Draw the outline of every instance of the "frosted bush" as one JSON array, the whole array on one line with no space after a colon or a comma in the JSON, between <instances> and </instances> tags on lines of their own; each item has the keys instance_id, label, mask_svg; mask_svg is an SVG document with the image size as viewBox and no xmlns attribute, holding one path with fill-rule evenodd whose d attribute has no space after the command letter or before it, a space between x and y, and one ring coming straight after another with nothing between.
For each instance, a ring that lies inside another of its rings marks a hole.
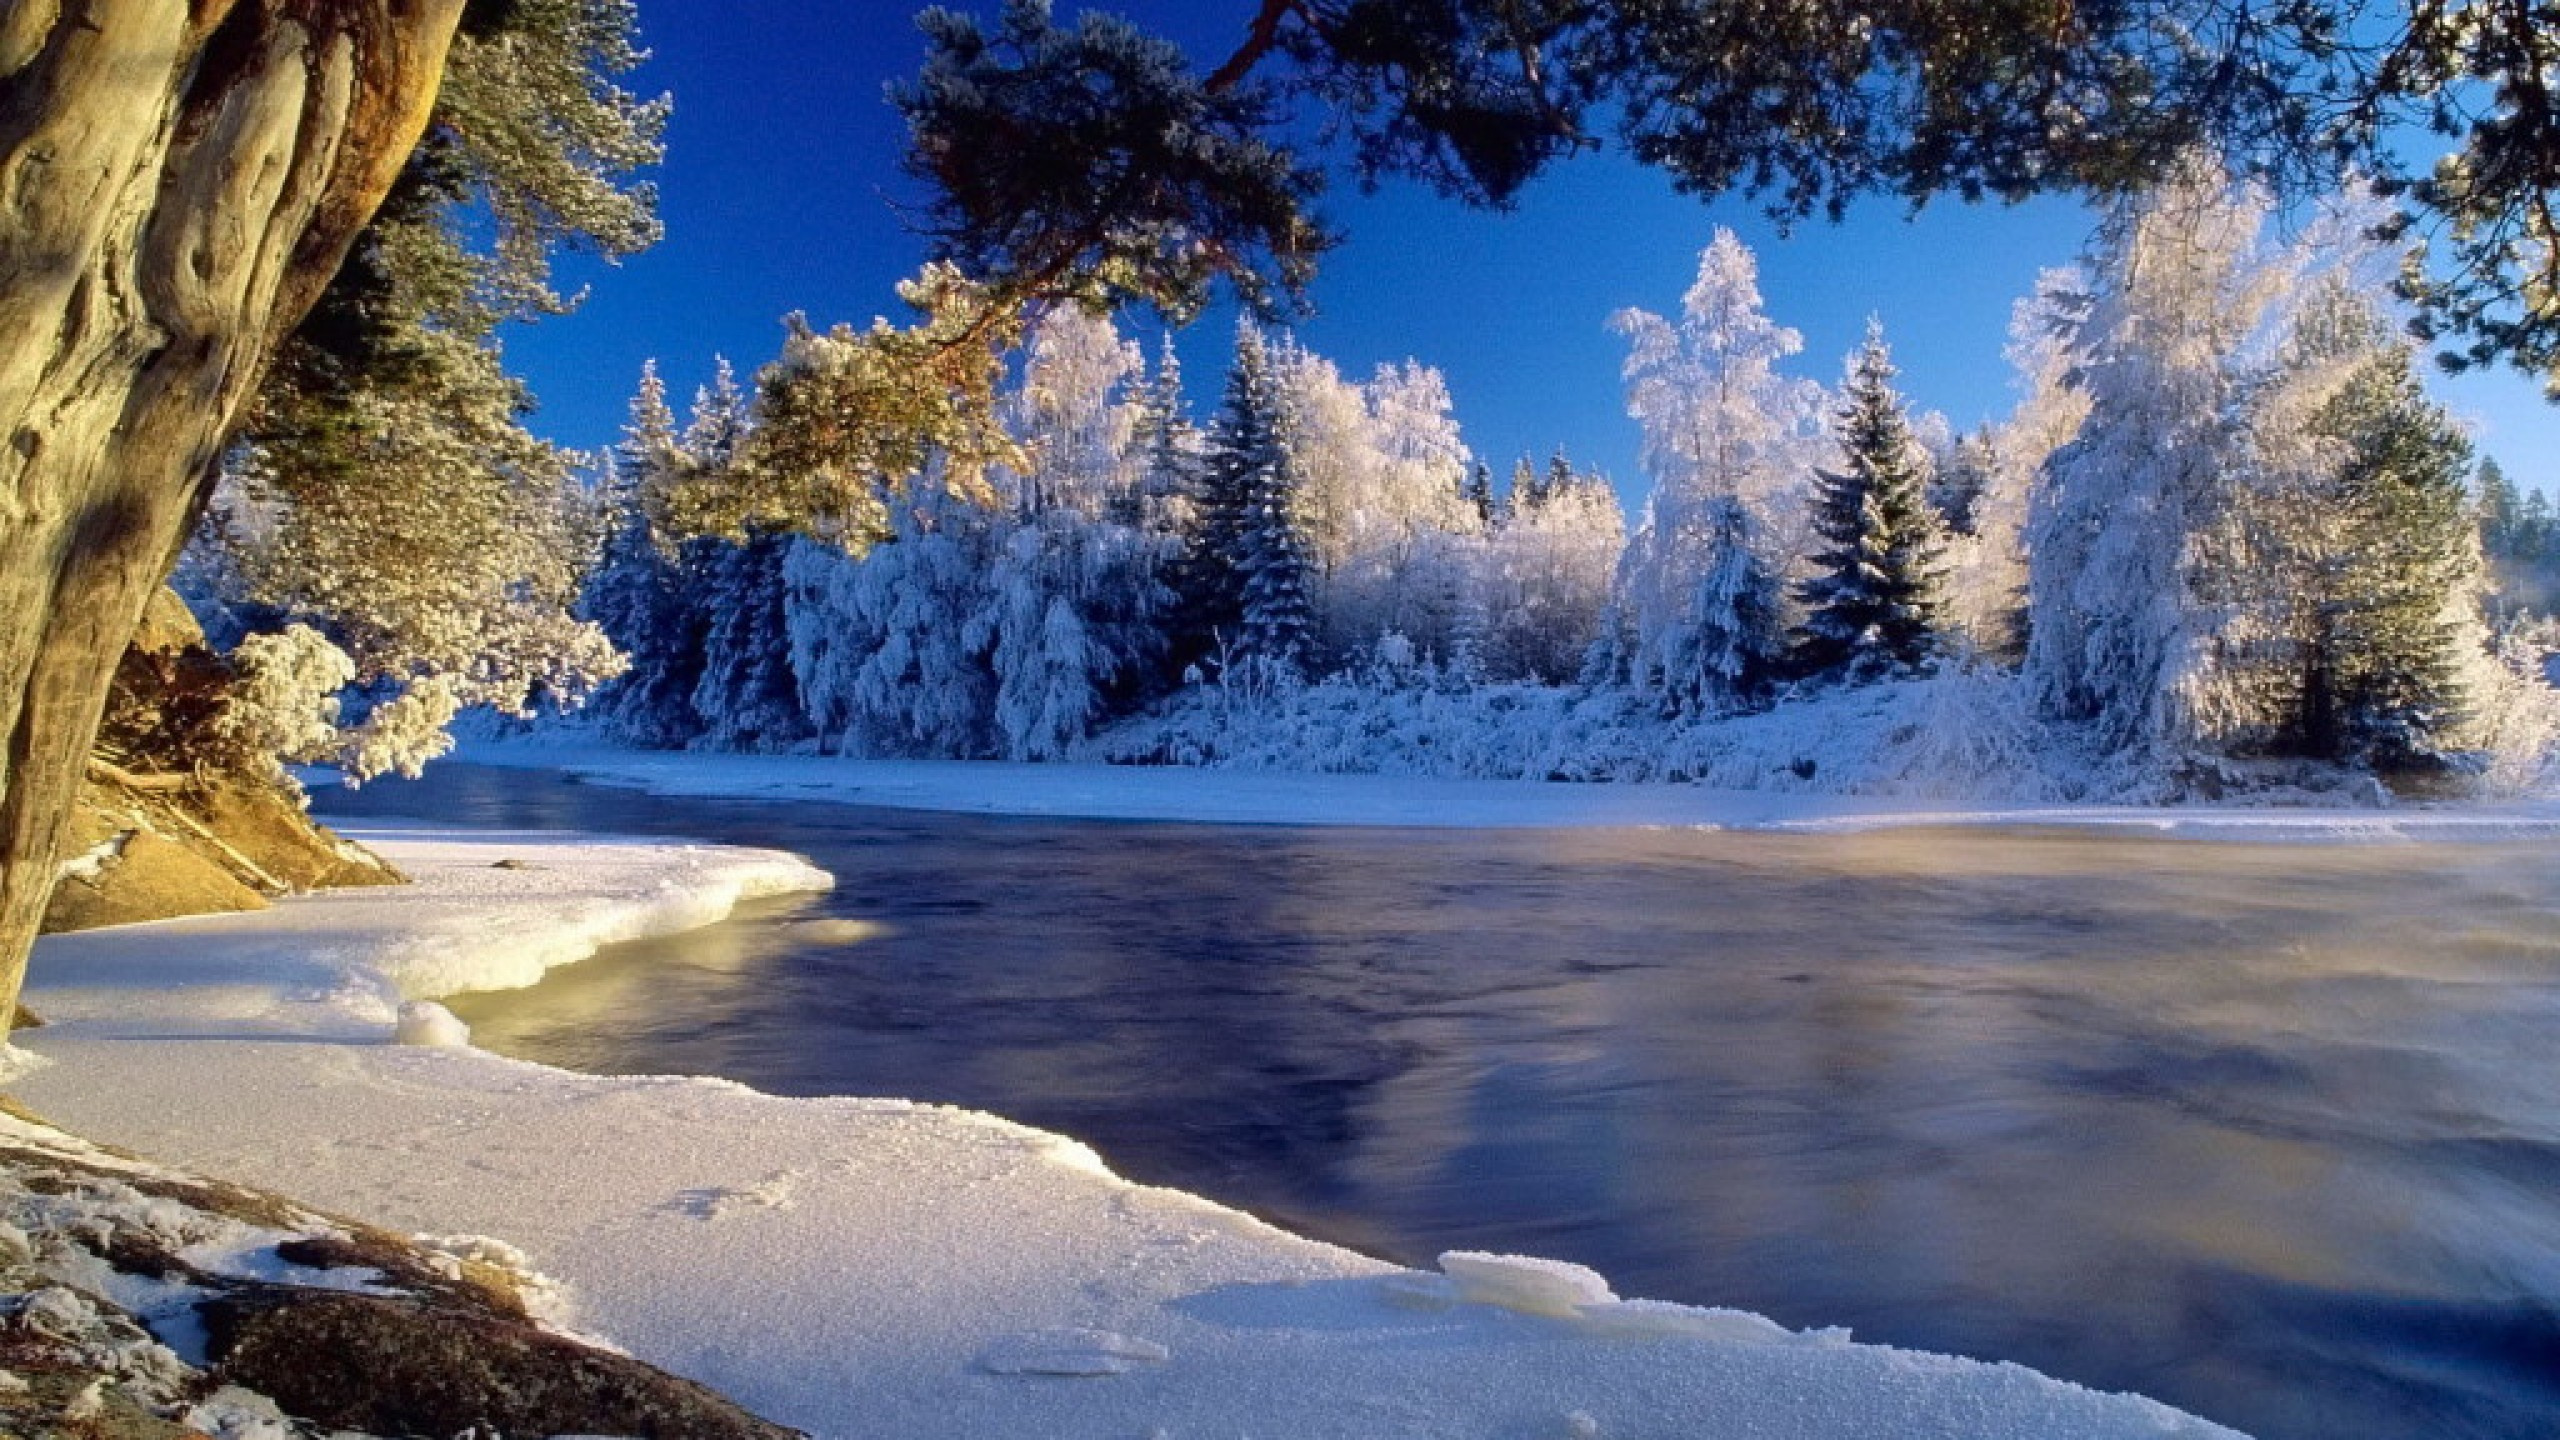
<instances>
[{"instance_id":1,"label":"frosted bush","mask_svg":"<svg viewBox=\"0 0 2560 1440\"><path fill-rule=\"evenodd\" d=\"M2560 789L2560 694L2546 680L2546 651L2530 634L2511 632L2498 638L2492 650L2473 665L2463 680L2470 711L2464 737L2478 757L2477 789L2491 796L2545 795Z\"/></svg>"}]
</instances>

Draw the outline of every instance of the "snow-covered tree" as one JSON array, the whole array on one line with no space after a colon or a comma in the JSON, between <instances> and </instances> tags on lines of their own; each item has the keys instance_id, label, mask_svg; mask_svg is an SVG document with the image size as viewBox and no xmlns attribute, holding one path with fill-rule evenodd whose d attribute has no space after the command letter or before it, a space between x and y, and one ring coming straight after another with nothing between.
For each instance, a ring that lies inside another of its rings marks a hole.
<instances>
[{"instance_id":1,"label":"snow-covered tree","mask_svg":"<svg viewBox=\"0 0 2560 1440\"><path fill-rule=\"evenodd\" d=\"M1411 360L1379 367L1362 391L1373 463L1371 486L1351 516L1345 555L1336 569L1336 601L1346 613L1334 619L1334 633L1353 632L1365 643L1384 633L1400 633L1425 653L1453 656L1481 537L1494 511L1489 476L1475 460L1460 434L1446 380L1440 371Z\"/></svg>"},{"instance_id":2,"label":"snow-covered tree","mask_svg":"<svg viewBox=\"0 0 2560 1440\"><path fill-rule=\"evenodd\" d=\"M1823 543L1797 593L1805 608L1794 659L1803 673L1867 678L1918 673L1930 664L1938 645L1941 534L1927 499L1928 470L1893 380L1896 374L1880 323L1871 319L1864 343L1850 360L1834 425L1841 467L1817 471L1812 527Z\"/></svg>"},{"instance_id":3,"label":"snow-covered tree","mask_svg":"<svg viewBox=\"0 0 2560 1440\"><path fill-rule=\"evenodd\" d=\"M1267 458L1256 464L1248 477L1247 503L1233 564L1242 583L1236 659L1280 676L1302 677L1311 658L1315 640L1311 589L1312 559L1304 528L1297 513L1299 482L1287 438L1285 424Z\"/></svg>"},{"instance_id":4,"label":"snow-covered tree","mask_svg":"<svg viewBox=\"0 0 2560 1440\"><path fill-rule=\"evenodd\" d=\"M1031 325L1021 385L1004 399L1005 419L1018 463L990 468L983 485L961 492L930 476L943 493L895 497L887 533L859 554L803 539L783 562L792 663L807 710L823 742L857 753L1046 759L1062 755L1154 672L1165 644L1162 621L1172 597L1163 580L1178 538L1148 527L1151 517L1188 503L1189 457L1176 373L1138 394L1142 359L1103 316L1060 306Z\"/></svg>"},{"instance_id":5,"label":"snow-covered tree","mask_svg":"<svg viewBox=\"0 0 2560 1440\"><path fill-rule=\"evenodd\" d=\"M591 711L602 730L622 743L659 748L682 746L702 729L692 701L701 673L704 616L690 591L705 542L693 542L681 552L661 538L659 523L664 498L686 459L654 360L645 365L621 442L609 453L600 499L606 527L598 563L586 578L578 613L598 626L626 657L629 668L597 691Z\"/></svg>"},{"instance_id":6,"label":"snow-covered tree","mask_svg":"<svg viewBox=\"0 0 2560 1440\"><path fill-rule=\"evenodd\" d=\"M690 702L702 725L691 743L703 749L777 752L810 736L797 683L791 666L785 573L788 553L803 540L795 535L758 529L741 542L712 539L694 542L702 551L691 570L692 587L686 597L701 618L700 674Z\"/></svg>"},{"instance_id":7,"label":"snow-covered tree","mask_svg":"<svg viewBox=\"0 0 2560 1440\"><path fill-rule=\"evenodd\" d=\"M2221 687L2236 672L2217 658L2250 641L2253 610L2232 592L2250 578L2244 535L2233 523L2251 476L2243 457L2241 406L2252 386L2252 351L2263 351L2273 302L2293 283L2290 268L2261 250L2265 202L2234 188L2208 166L2194 166L2122 211L2107 224L2093 266L2094 289L2078 339L2090 411L2076 438L2049 457L2024 539L2031 560L2026 680L2047 714L2085 724L2101 746L2164 766L2198 745L2214 745L2240 704Z\"/></svg>"},{"instance_id":8,"label":"snow-covered tree","mask_svg":"<svg viewBox=\"0 0 2560 1440\"><path fill-rule=\"evenodd\" d=\"M1753 255L1729 230L1720 229L1702 256L1678 324L1632 308L1613 317L1612 326L1629 339L1628 409L1643 431L1642 461L1656 485L1637 535L1626 545L1602 669L1621 682L1659 691L1677 708L1724 708L1746 697L1720 691L1719 674L1748 675L1747 690L1758 691L1757 658L1776 644L1779 615L1774 591L1763 604L1761 577L1776 585L1774 557L1798 552L1788 539L1802 525L1802 483L1817 442L1818 385L1781 374L1779 364L1802 349L1799 333L1773 323L1763 311ZM1769 546L1745 558L1733 546ZM1733 667L1701 660L1712 654L1733 660Z\"/></svg>"},{"instance_id":9,"label":"snow-covered tree","mask_svg":"<svg viewBox=\"0 0 2560 1440\"><path fill-rule=\"evenodd\" d=\"M2471 451L2458 426L2424 395L2412 372L2411 352L2367 299L2334 278L2311 288L2282 354L2250 399L2250 437L2259 474L2243 513L2258 581L2241 593L2254 600L2256 647L2226 647L2224 693L2257 709L2226 718L2231 746L2283 751L2396 769L2437 762L2463 742L2466 672L2490 647L2480 610L2481 563L2463 482Z\"/></svg>"},{"instance_id":10,"label":"snow-covered tree","mask_svg":"<svg viewBox=\"0 0 2560 1440\"><path fill-rule=\"evenodd\" d=\"M887 533L858 557L819 541L794 547L783 557L792 666L808 717L823 743L848 755L978 758L995 752L989 580L996 567L1001 540L993 511L924 482L890 505Z\"/></svg>"},{"instance_id":11,"label":"snow-covered tree","mask_svg":"<svg viewBox=\"0 0 2560 1440\"><path fill-rule=\"evenodd\" d=\"M1155 424L1154 446L1164 446L1179 420L1177 408L1151 413L1151 406L1178 406L1178 375L1172 397L1131 398L1144 368L1138 348L1121 340L1108 318L1065 306L1044 315L1031 330L1022 389L1012 403L1013 428L1029 462L1023 472L999 476L999 488L1010 495L1012 532L1003 542L992 583L991 661L997 675L996 728L1011 759L1053 758L1082 738L1118 697L1134 692L1157 665L1166 645L1162 622L1171 598L1163 579L1175 538L1146 530L1150 463L1176 458L1139 449L1140 424Z\"/></svg>"},{"instance_id":12,"label":"snow-covered tree","mask_svg":"<svg viewBox=\"0 0 2560 1440\"><path fill-rule=\"evenodd\" d=\"M1178 573L1175 633L1185 665L1211 659L1265 657L1284 667L1304 663L1311 639L1310 570L1313 561L1298 455L1306 450L1292 428L1303 419L1285 411L1273 348L1248 320L1239 324L1234 360L1228 374L1221 409L1210 426L1202 459L1199 522Z\"/></svg>"},{"instance_id":13,"label":"snow-covered tree","mask_svg":"<svg viewBox=\"0 0 2560 1440\"><path fill-rule=\"evenodd\" d=\"M1959 443L1953 464L1966 474L1971 500L1948 537L1946 596L1949 622L1974 654L2006 665L2022 661L2026 650L2028 564L2024 536L2031 501L2047 458L2076 436L2089 411L2088 393L2074 381L2079 361L2075 345L2088 298L2088 280L2076 266L2044 270L2031 294L2013 305L2006 352L2018 401L1998 426Z\"/></svg>"},{"instance_id":14,"label":"snow-covered tree","mask_svg":"<svg viewBox=\"0 0 2560 1440\"><path fill-rule=\"evenodd\" d=\"M359 383L337 391L300 391L273 397L252 441L233 453L234 479L211 518L251 602L321 629L357 662L359 683L376 704L431 678L458 703L524 715L539 703L573 708L623 664L604 632L571 613L595 545L592 494L576 473L580 459L523 429L524 392L500 367L495 351L422 323L406 335L419 352L418 368L395 383Z\"/></svg>"},{"instance_id":15,"label":"snow-covered tree","mask_svg":"<svg viewBox=\"0 0 2560 1440\"><path fill-rule=\"evenodd\" d=\"M1486 624L1485 663L1491 677L1561 684L1574 679L1597 638L1625 540L1624 516L1613 487L1602 476L1577 473L1560 451L1544 476L1531 468L1526 486L1515 482L1512 498L1486 542L1478 587Z\"/></svg>"},{"instance_id":16,"label":"snow-covered tree","mask_svg":"<svg viewBox=\"0 0 2560 1440\"><path fill-rule=\"evenodd\" d=\"M1762 557L1749 512L1738 497L1725 496L1708 504L1706 567L1697 580L1689 612L1694 622L1679 633L1680 648L1666 653L1662 687L1671 706L1685 713L1709 713L1762 701L1777 678L1785 657L1780 601L1782 581Z\"/></svg>"}]
</instances>

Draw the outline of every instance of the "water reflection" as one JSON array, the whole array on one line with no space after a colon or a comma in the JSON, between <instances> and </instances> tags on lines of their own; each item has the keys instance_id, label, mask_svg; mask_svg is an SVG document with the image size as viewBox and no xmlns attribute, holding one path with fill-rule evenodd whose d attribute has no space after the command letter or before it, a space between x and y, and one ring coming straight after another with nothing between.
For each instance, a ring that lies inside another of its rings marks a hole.
<instances>
[{"instance_id":1,"label":"water reflection","mask_svg":"<svg viewBox=\"0 0 2560 1440\"><path fill-rule=\"evenodd\" d=\"M2073 832L1916 832L1821 838L1646 832L1314 832L937 817L833 808L680 803L445 766L420 787L369 787L355 804L493 823L675 832L800 849L839 875L838 891L560 972L540 990L459 1005L484 1044L585 1069L716 1072L780 1093L895 1094L986 1108L1085 1138L1128 1175L1185 1187L1398 1259L1458 1246L1550 1253L1599 1266L1626 1292L1734 1305L1905 1345L2015 1359L2089 1384L2141 1390L2272 1438L2560 1434L2559 846L2286 848Z\"/></svg>"}]
</instances>

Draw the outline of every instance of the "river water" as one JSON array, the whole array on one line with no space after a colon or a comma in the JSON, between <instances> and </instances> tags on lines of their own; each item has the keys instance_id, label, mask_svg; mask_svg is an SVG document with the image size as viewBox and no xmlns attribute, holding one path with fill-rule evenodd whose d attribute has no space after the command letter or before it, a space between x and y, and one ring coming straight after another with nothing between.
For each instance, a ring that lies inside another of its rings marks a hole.
<instances>
[{"instance_id":1,"label":"river water","mask_svg":"<svg viewBox=\"0 0 2560 1440\"><path fill-rule=\"evenodd\" d=\"M893 1095L980 1108L1087 1140L1123 1175L1196 1191L1316 1235L1410 1264L1455 1247L1544 1254L1596 1266L1625 1294L1742 1307L1895 1345L2012 1360L2102 1389L2134 1389L2273 1440L2560 1436L2560 843L2265 845L2072 830L1909 830L1824 837L1651 831L1407 831L1224 827L945 816L826 805L663 800L536 775L440 764L424 781L323 796L322 812L691 836L798 850L839 877L832 895L763 904L709 930L620 948L525 991L455 1002L489 1049L588 1071L720 1074L775 1093Z\"/></svg>"}]
</instances>

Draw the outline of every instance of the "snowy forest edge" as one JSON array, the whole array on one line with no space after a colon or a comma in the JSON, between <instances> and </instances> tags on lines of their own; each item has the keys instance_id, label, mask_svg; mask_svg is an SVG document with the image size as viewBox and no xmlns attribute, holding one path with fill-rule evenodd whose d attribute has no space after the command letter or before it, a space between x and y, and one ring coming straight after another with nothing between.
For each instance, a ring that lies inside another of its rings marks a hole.
<instances>
[{"instance_id":1,"label":"snowy forest edge","mask_svg":"<svg viewBox=\"0 0 2560 1440\"><path fill-rule=\"evenodd\" d=\"M722 375L680 429L652 373L598 482L550 491L544 526L578 625L537 627L551 652L511 709L633 747L1198 765L1504 779L1693 781L1725 787L2036 801L2334 795L2531 793L2551 784L2560 705L2543 676L2554 529L2543 496L2517 497L2416 385L2413 355L2347 221L2284 237L2255 196L2198 174L2119 214L2078 269L2054 271L2012 318L2019 405L2004 422L1964 436L1902 405L1885 336L1872 332L1835 391L1791 373L1800 340L1764 313L1751 254L1720 231L1676 317L1622 311L1627 396L1653 492L1630 525L1607 481L1557 456L1514 465L1506 487L1464 445L1440 374L1411 361L1356 383L1289 339L1244 326L1213 417L1197 425L1170 350L1153 366L1102 317L1064 308L1041 317L1003 406L1021 462L891 490L805 530L681 536L674 497L720 479L772 413L776 384L858 363L844 337L800 332L750 393ZM314 570L290 512L261 497L250 455L180 577L242 664L279 754L414 772L472 691L425 665L402 677L342 659L362 641L259 577Z\"/></svg>"}]
</instances>

